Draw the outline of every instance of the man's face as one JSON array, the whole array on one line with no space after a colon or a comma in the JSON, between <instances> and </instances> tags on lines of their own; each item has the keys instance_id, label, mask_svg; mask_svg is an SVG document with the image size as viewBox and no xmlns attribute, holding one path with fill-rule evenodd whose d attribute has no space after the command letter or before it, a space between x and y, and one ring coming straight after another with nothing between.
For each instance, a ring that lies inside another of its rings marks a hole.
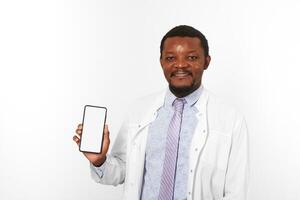
<instances>
[{"instance_id":1,"label":"man's face","mask_svg":"<svg viewBox=\"0 0 300 200\"><path fill-rule=\"evenodd\" d=\"M170 37L165 40L161 58L160 62L164 72L165 77L169 84L171 91L176 94L181 94L185 95L189 94L198 88L201 84L202 75L204 70L208 67L210 60L210 56L205 56L204 51L201 45L199 38L193 37Z\"/></svg>"}]
</instances>

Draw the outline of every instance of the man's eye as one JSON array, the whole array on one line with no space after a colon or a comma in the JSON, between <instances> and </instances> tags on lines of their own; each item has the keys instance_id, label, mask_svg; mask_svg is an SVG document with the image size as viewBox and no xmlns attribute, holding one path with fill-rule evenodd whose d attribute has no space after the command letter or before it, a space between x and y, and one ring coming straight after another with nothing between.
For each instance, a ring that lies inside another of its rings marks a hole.
<instances>
[{"instance_id":1,"label":"man's eye","mask_svg":"<svg viewBox=\"0 0 300 200\"><path fill-rule=\"evenodd\" d=\"M195 60L199 57L195 56L188 56L188 59L191 60Z\"/></svg>"},{"instance_id":2,"label":"man's eye","mask_svg":"<svg viewBox=\"0 0 300 200\"><path fill-rule=\"evenodd\" d=\"M168 61L172 61L176 58L172 56L171 56L167 56L165 59Z\"/></svg>"}]
</instances>

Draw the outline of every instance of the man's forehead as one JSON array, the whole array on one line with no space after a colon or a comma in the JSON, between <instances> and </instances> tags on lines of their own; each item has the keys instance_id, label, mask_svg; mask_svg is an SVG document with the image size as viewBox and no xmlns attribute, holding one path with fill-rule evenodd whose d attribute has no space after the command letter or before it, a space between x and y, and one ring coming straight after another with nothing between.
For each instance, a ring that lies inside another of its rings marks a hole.
<instances>
[{"instance_id":1,"label":"man's forehead","mask_svg":"<svg viewBox=\"0 0 300 200\"><path fill-rule=\"evenodd\" d=\"M199 38L195 37L191 37L183 36L185 37L178 36L174 36L176 37L170 37L166 39L164 43L164 47L169 46L175 46L173 45L178 46L176 45L181 46L186 45L190 46L194 46L198 48L200 44L201 47L201 42Z\"/></svg>"},{"instance_id":2,"label":"man's forehead","mask_svg":"<svg viewBox=\"0 0 300 200\"><path fill-rule=\"evenodd\" d=\"M194 51L198 51L202 48L200 39L196 37L181 37L177 36L175 37L170 37L165 40L164 49L163 48L165 54L166 53L175 51L179 52L186 51L192 52Z\"/></svg>"}]
</instances>

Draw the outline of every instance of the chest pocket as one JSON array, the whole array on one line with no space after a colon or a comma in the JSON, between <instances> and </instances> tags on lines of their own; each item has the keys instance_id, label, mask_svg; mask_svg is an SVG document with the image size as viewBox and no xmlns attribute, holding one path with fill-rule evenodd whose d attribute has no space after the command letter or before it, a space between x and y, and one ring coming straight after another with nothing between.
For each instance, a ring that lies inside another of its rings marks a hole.
<instances>
[{"instance_id":1,"label":"chest pocket","mask_svg":"<svg viewBox=\"0 0 300 200\"><path fill-rule=\"evenodd\" d=\"M231 138L230 136L220 132L216 131L210 131L210 132L207 139L204 149L203 148L202 162L206 162L204 163L211 165L211 167L215 168L215 167L222 170L226 170L227 166L228 160L231 144Z\"/></svg>"},{"instance_id":2,"label":"chest pocket","mask_svg":"<svg viewBox=\"0 0 300 200\"><path fill-rule=\"evenodd\" d=\"M143 170L144 159L145 155L145 139L147 135L147 128L143 127L139 127L138 125L131 125L129 128L129 135L127 155L127 179L136 182L136 181L140 181L141 174Z\"/></svg>"}]
</instances>

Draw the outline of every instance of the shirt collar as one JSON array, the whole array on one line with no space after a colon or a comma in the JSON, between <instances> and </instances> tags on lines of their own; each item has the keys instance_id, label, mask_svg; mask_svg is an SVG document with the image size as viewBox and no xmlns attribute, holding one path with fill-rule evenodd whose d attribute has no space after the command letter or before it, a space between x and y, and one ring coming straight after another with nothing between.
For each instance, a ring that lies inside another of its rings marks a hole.
<instances>
[{"instance_id":1,"label":"shirt collar","mask_svg":"<svg viewBox=\"0 0 300 200\"><path fill-rule=\"evenodd\" d=\"M192 106L197 102L200 97L203 90L203 86L201 85L200 87L190 94L182 98L186 99L187 105ZM164 104L165 106L170 107L168 106L172 107L172 104L177 97L168 89L166 93Z\"/></svg>"}]
</instances>

